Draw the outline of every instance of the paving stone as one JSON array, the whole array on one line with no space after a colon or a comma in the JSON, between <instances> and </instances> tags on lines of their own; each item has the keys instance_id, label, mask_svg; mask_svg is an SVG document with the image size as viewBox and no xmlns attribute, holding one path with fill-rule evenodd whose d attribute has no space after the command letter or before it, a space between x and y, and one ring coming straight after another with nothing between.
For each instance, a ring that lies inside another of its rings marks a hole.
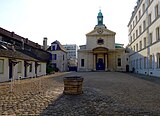
<instances>
[{"instance_id":1,"label":"paving stone","mask_svg":"<svg viewBox=\"0 0 160 116\"><path fill-rule=\"evenodd\" d=\"M48 77L42 77L41 80L42 85L40 91L39 86L40 79L38 78L23 80L19 82L15 82L14 88L14 92L9 93L9 83L4 83L3 86L6 90L3 90L4 93L0 92L0 115L36 115L49 116L47 115L56 116L78 116L76 115L84 116L88 115L92 116L116 115L156 115L160 114L160 85L159 85L131 77L121 73L107 73L109 72L103 73L72 73L78 75L82 75L85 79L84 85L83 89L84 93L80 95L63 95L63 76L54 78ZM114 76L115 74L119 77ZM0 88L1 90L1 83Z\"/></svg>"}]
</instances>

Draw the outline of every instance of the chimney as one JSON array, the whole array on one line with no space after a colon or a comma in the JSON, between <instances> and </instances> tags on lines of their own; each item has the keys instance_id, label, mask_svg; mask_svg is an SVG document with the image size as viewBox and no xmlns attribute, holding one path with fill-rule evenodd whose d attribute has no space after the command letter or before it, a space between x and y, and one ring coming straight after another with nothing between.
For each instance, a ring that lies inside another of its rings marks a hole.
<instances>
[{"instance_id":1,"label":"chimney","mask_svg":"<svg viewBox=\"0 0 160 116\"><path fill-rule=\"evenodd\" d=\"M46 50L47 50L47 37L44 37L43 40L43 49Z\"/></svg>"},{"instance_id":2,"label":"chimney","mask_svg":"<svg viewBox=\"0 0 160 116\"><path fill-rule=\"evenodd\" d=\"M28 38L26 38L26 43L28 43Z\"/></svg>"},{"instance_id":3,"label":"chimney","mask_svg":"<svg viewBox=\"0 0 160 116\"><path fill-rule=\"evenodd\" d=\"M11 32L11 37L15 36L14 35L14 32Z\"/></svg>"}]
</instances>

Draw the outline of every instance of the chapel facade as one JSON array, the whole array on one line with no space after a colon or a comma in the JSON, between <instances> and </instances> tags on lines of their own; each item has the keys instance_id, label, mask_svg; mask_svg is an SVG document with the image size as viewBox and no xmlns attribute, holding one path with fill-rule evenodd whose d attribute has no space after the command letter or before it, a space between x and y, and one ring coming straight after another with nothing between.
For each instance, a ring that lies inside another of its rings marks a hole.
<instances>
[{"instance_id":1,"label":"chapel facade","mask_svg":"<svg viewBox=\"0 0 160 116\"><path fill-rule=\"evenodd\" d=\"M119 44L115 43L115 37L116 33L108 29L107 28L103 22L103 15L101 11L102 10L100 10L97 17L97 24L92 31L86 34L86 45L81 45L79 50L78 51L78 71L129 71L128 58L128 53L126 53L126 49L123 46L123 44Z\"/></svg>"}]
</instances>

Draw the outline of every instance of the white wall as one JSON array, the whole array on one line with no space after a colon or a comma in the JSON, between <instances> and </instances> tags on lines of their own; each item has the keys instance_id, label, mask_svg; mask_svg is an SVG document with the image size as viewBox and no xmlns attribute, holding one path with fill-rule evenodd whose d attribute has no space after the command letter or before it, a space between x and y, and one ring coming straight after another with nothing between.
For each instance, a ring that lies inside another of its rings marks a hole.
<instances>
[{"instance_id":1,"label":"white wall","mask_svg":"<svg viewBox=\"0 0 160 116\"><path fill-rule=\"evenodd\" d=\"M41 65L38 65L37 70L37 76L47 75L46 74L46 63L42 62L37 62Z\"/></svg>"},{"instance_id":2,"label":"white wall","mask_svg":"<svg viewBox=\"0 0 160 116\"><path fill-rule=\"evenodd\" d=\"M13 71L13 78L16 79L21 78L19 77L24 78L24 60L18 60L16 61L21 62L21 72L18 72L18 63L14 66Z\"/></svg>"},{"instance_id":3,"label":"white wall","mask_svg":"<svg viewBox=\"0 0 160 116\"><path fill-rule=\"evenodd\" d=\"M31 73L29 69L31 68L29 68L30 66L27 67L27 77L35 77L36 76L35 71L35 62L34 61L30 61L30 62L32 65L32 69Z\"/></svg>"},{"instance_id":4,"label":"white wall","mask_svg":"<svg viewBox=\"0 0 160 116\"><path fill-rule=\"evenodd\" d=\"M2 74L0 74L0 82L8 81L9 79L9 62L8 58L2 57L0 57L0 59L4 60L4 73Z\"/></svg>"},{"instance_id":5,"label":"white wall","mask_svg":"<svg viewBox=\"0 0 160 116\"><path fill-rule=\"evenodd\" d=\"M68 66L67 57L67 53L63 51L57 50L59 51L50 51L51 54L54 55L52 54L57 54L57 59L55 60L52 59L52 63L56 63L57 67L59 70L59 71L63 72L68 70ZM64 61L63 58L63 54L64 56Z\"/></svg>"}]
</instances>

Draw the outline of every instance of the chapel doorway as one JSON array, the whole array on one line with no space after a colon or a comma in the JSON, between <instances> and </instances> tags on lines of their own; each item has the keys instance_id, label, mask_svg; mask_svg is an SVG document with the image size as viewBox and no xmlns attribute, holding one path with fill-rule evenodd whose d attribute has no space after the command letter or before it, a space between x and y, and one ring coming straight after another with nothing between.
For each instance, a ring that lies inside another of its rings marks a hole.
<instances>
[{"instance_id":1,"label":"chapel doorway","mask_svg":"<svg viewBox=\"0 0 160 116\"><path fill-rule=\"evenodd\" d=\"M105 66L104 59L103 58L99 58L97 62L96 69L97 70L105 70Z\"/></svg>"}]
</instances>

